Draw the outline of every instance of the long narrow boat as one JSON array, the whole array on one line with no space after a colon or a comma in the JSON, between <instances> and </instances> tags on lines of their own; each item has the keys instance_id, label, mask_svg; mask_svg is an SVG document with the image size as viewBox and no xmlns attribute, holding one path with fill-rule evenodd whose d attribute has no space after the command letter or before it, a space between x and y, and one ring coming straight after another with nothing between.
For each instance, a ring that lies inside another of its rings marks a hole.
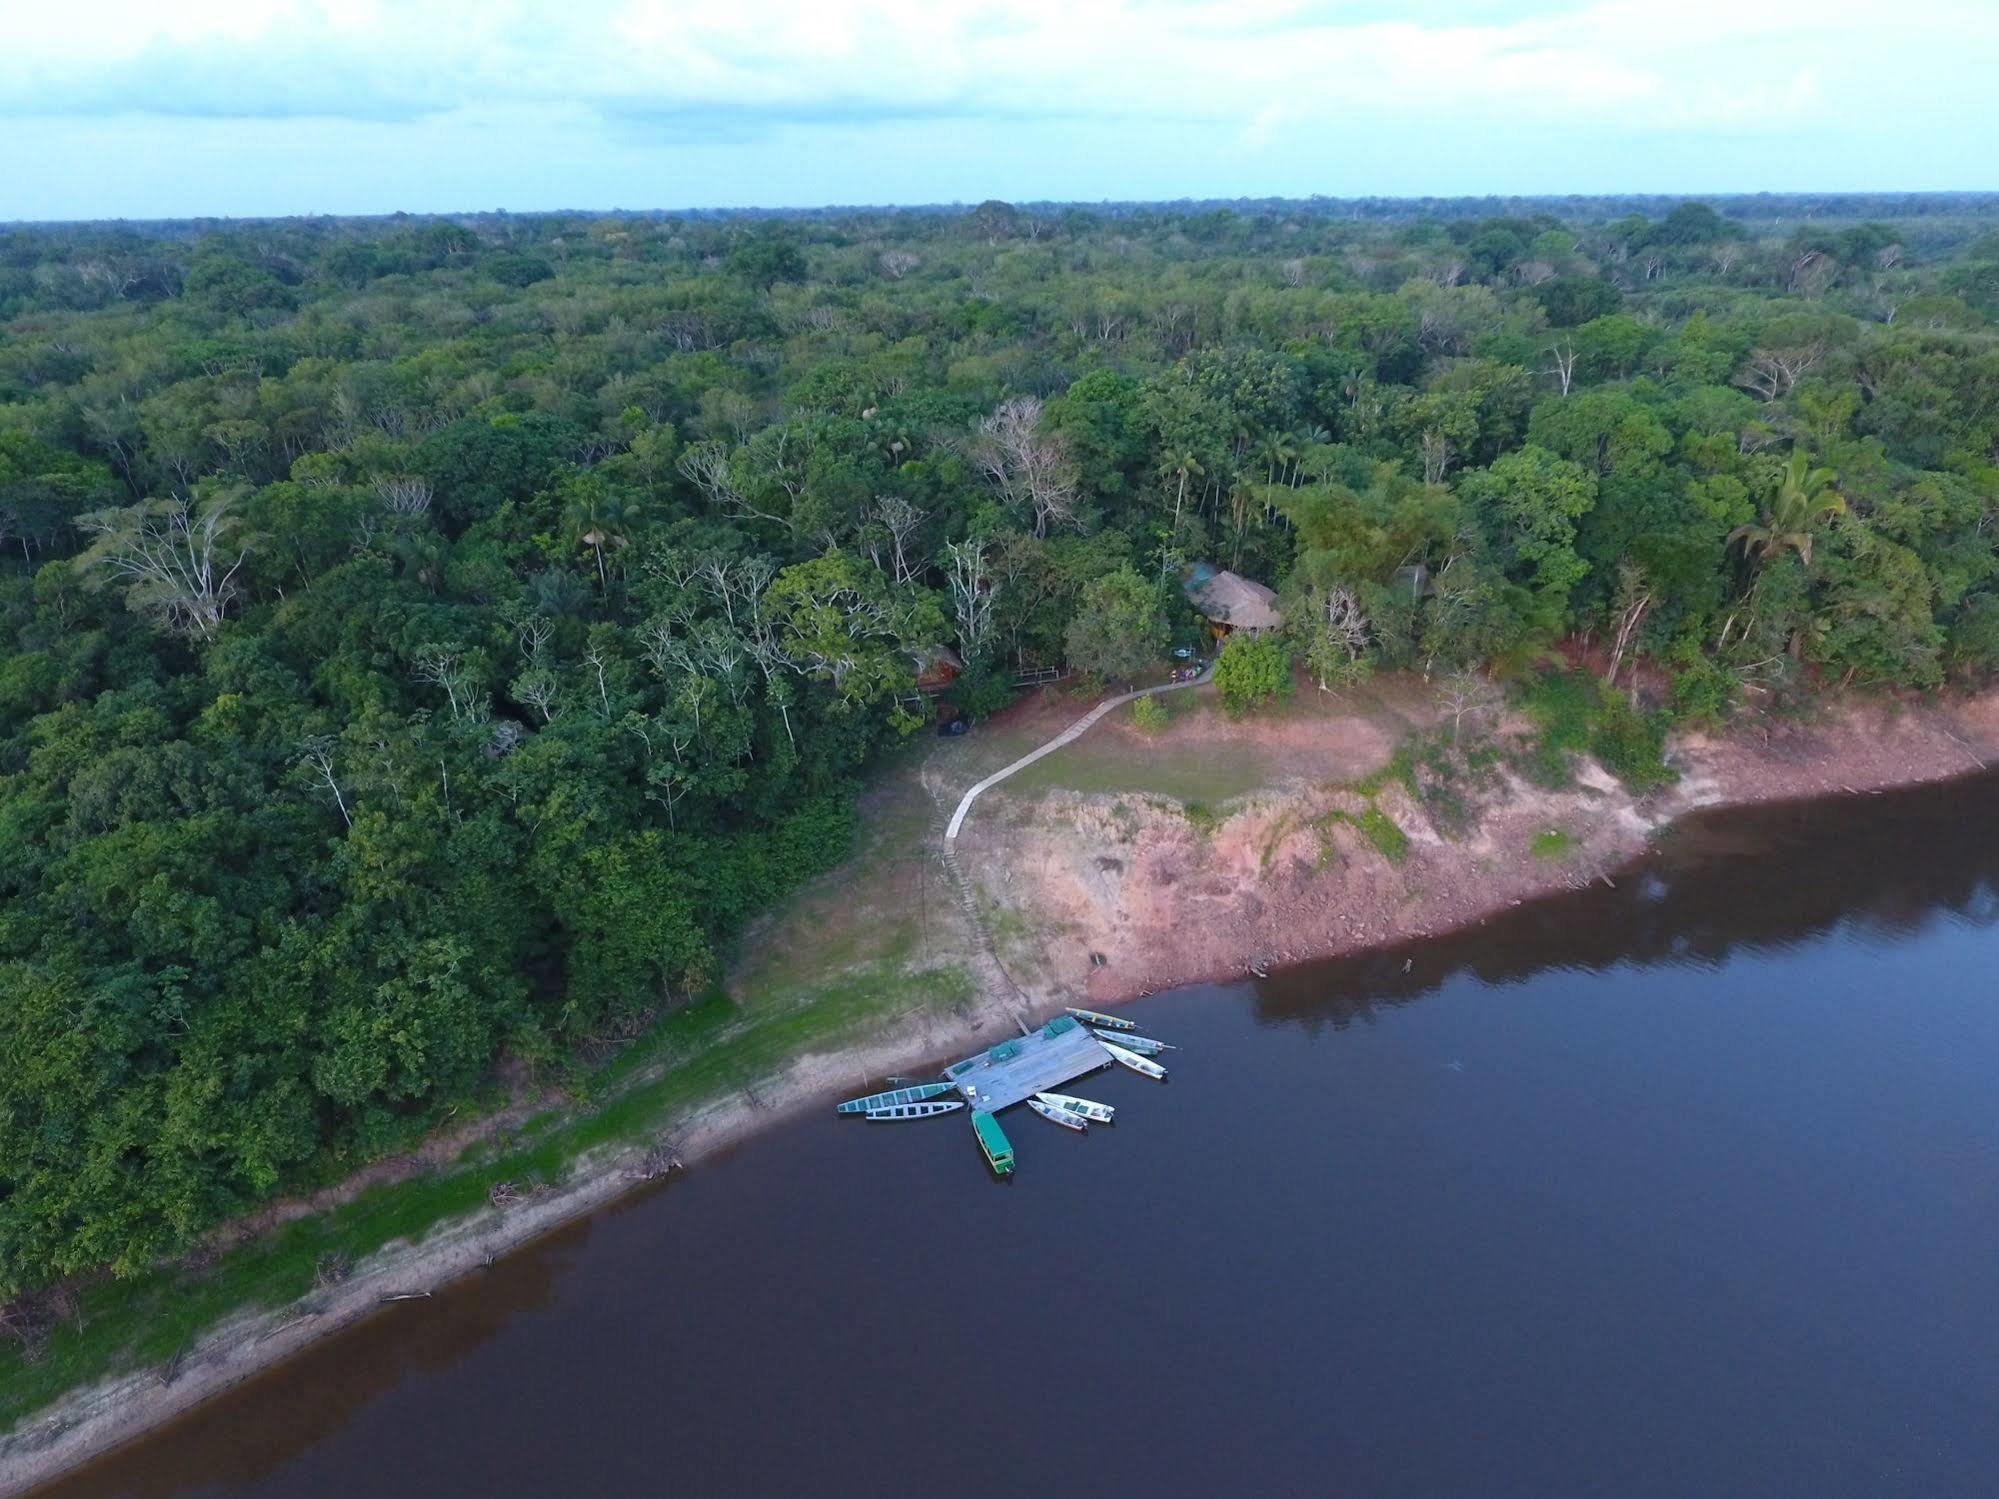
<instances>
[{"instance_id":1,"label":"long narrow boat","mask_svg":"<svg viewBox=\"0 0 1999 1499\"><path fill-rule=\"evenodd\" d=\"M874 1094L840 1103L836 1107L836 1112L843 1114L867 1114L904 1104L926 1101L954 1091L954 1085L947 1082L937 1082L901 1088Z\"/></svg>"},{"instance_id":2,"label":"long narrow boat","mask_svg":"<svg viewBox=\"0 0 1999 1499\"><path fill-rule=\"evenodd\" d=\"M1119 1017L1087 1009L1074 1007L1065 1007L1069 1014L1093 1027L1101 1026L1120 1031L1128 1031L1135 1030L1135 1022Z\"/></svg>"},{"instance_id":3,"label":"long narrow boat","mask_svg":"<svg viewBox=\"0 0 1999 1499\"><path fill-rule=\"evenodd\" d=\"M944 1101L922 1101L898 1104L866 1111L865 1117L870 1120L879 1121L902 1120L931 1117L957 1111L967 1107L962 1100Z\"/></svg>"},{"instance_id":4,"label":"long narrow boat","mask_svg":"<svg viewBox=\"0 0 1999 1499\"><path fill-rule=\"evenodd\" d=\"M1158 1064L1120 1045L1107 1041L1098 1042L1115 1061L1134 1071L1162 1081L1167 1077L1167 1070Z\"/></svg>"},{"instance_id":5,"label":"long narrow boat","mask_svg":"<svg viewBox=\"0 0 1999 1499\"><path fill-rule=\"evenodd\" d=\"M1036 1099L1060 1109L1065 1110L1093 1123L1112 1123L1115 1112L1115 1107L1073 1096L1047 1092L1035 1094Z\"/></svg>"},{"instance_id":6,"label":"long narrow boat","mask_svg":"<svg viewBox=\"0 0 1999 1499\"><path fill-rule=\"evenodd\" d=\"M1081 1116L1057 1105L1046 1102L1038 1095L1027 1100L1029 1107L1042 1117L1065 1128L1080 1132L1087 1131L1087 1121Z\"/></svg>"},{"instance_id":7,"label":"long narrow boat","mask_svg":"<svg viewBox=\"0 0 1999 1499\"><path fill-rule=\"evenodd\" d=\"M1123 1046L1142 1055L1156 1055L1165 1050L1177 1048L1168 1043L1130 1033L1111 1032L1092 1027L1092 1032L1100 1040Z\"/></svg>"}]
</instances>

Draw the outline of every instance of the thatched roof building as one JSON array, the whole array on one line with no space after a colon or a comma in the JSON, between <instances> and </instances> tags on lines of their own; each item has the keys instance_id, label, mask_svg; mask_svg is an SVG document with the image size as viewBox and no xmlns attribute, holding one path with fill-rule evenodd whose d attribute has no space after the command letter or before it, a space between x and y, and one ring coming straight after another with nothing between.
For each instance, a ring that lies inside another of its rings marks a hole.
<instances>
[{"instance_id":1,"label":"thatched roof building","mask_svg":"<svg viewBox=\"0 0 1999 1499\"><path fill-rule=\"evenodd\" d=\"M1282 627L1283 617L1275 605L1275 594L1270 588L1226 570L1216 570L1207 564L1196 564L1183 586L1186 597L1211 623L1230 631L1236 630L1257 633Z\"/></svg>"}]
</instances>

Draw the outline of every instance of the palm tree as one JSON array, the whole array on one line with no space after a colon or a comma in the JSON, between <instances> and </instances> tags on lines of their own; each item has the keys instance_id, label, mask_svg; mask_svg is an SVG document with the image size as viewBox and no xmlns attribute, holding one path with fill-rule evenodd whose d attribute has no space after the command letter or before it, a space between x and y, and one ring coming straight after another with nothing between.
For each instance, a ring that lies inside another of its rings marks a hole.
<instances>
[{"instance_id":1,"label":"palm tree","mask_svg":"<svg viewBox=\"0 0 1999 1499\"><path fill-rule=\"evenodd\" d=\"M1266 483L1274 485L1295 461L1298 455L1295 439L1288 433L1274 431L1264 434L1258 445L1259 455L1266 464Z\"/></svg>"},{"instance_id":2,"label":"palm tree","mask_svg":"<svg viewBox=\"0 0 1999 1499\"><path fill-rule=\"evenodd\" d=\"M608 592L606 549L622 548L628 544L627 529L635 509L627 500L595 483L578 487L569 502L566 518L570 534L577 543L593 552L600 581L600 591Z\"/></svg>"},{"instance_id":3,"label":"palm tree","mask_svg":"<svg viewBox=\"0 0 1999 1499\"><path fill-rule=\"evenodd\" d=\"M1297 487L1299 480L1299 464L1308 448L1332 443L1332 435L1324 426L1310 423L1291 435L1290 440L1294 451L1288 481L1293 488Z\"/></svg>"},{"instance_id":4,"label":"palm tree","mask_svg":"<svg viewBox=\"0 0 1999 1499\"><path fill-rule=\"evenodd\" d=\"M1176 532L1184 501L1188 477L1202 475L1205 471L1196 454L1191 450L1182 450L1167 457L1161 466L1164 473L1177 475L1178 483L1174 515L1174 524Z\"/></svg>"},{"instance_id":5,"label":"palm tree","mask_svg":"<svg viewBox=\"0 0 1999 1499\"><path fill-rule=\"evenodd\" d=\"M1233 551L1231 567L1240 567L1243 547L1247 532L1257 513L1257 507L1253 504L1254 496L1250 485L1238 482L1231 491L1231 515L1233 542Z\"/></svg>"},{"instance_id":6,"label":"palm tree","mask_svg":"<svg viewBox=\"0 0 1999 1499\"><path fill-rule=\"evenodd\" d=\"M1730 537L1731 544L1740 542L1746 552L1765 564L1786 550L1795 551L1803 563L1810 564L1815 527L1830 516L1845 511L1846 501L1831 489L1836 477L1831 469L1811 469L1804 450L1795 448L1770 490L1762 517L1736 528Z\"/></svg>"}]
</instances>

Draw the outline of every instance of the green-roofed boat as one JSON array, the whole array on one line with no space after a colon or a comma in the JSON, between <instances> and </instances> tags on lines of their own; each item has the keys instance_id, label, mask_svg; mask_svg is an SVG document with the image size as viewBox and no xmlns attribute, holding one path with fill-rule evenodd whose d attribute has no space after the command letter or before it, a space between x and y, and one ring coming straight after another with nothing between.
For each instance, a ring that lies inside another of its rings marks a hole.
<instances>
[{"instance_id":1,"label":"green-roofed boat","mask_svg":"<svg viewBox=\"0 0 1999 1499\"><path fill-rule=\"evenodd\" d=\"M995 1118L989 1112L975 1111L972 1116L975 1135L994 1175L1009 1176L1014 1170L1014 1155L1009 1141Z\"/></svg>"}]
</instances>

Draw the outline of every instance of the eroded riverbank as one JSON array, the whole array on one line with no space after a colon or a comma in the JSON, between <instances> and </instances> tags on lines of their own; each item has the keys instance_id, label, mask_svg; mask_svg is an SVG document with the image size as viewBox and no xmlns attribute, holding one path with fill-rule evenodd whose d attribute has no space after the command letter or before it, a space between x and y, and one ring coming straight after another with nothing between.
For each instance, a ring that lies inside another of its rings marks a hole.
<instances>
[{"instance_id":1,"label":"eroded riverbank","mask_svg":"<svg viewBox=\"0 0 1999 1499\"><path fill-rule=\"evenodd\" d=\"M1641 851L1661 826L1697 810L1830 790L1842 793L1962 773L1993 754L1994 699L1894 711L1868 704L1764 739L1742 734L1676 746L1683 778L1675 790L1642 803L1597 774L1563 794L1509 785L1480 809L1476 828L1455 839L1425 825L1421 807L1381 788L1410 844L1399 862L1352 842L1353 823L1331 824L1344 856L1326 861L1323 829L1298 842L1350 793L1321 786L1255 788L1207 828L1153 807L1118 816L1119 793L1048 787L968 832L962 843L983 898L1020 915L997 943L1009 979L1019 982L1031 1010L1078 998L1104 1004L1154 988L1337 952L1379 947L1473 922L1538 895L1591 882ZM483 1211L377 1255L308 1306L236 1317L176 1359L169 1378L147 1368L78 1394L21 1427L0 1454L0 1484L14 1492L155 1426L381 1308L386 1297L422 1295L491 1264L496 1257L632 1191L648 1167L636 1151L602 1151L530 1202ZM989 984L963 1004L805 1056L675 1123L675 1151L686 1165L871 1078L935 1063L1009 1031L1019 997ZM969 957L973 935L942 900L925 920L926 962ZM1552 825L1570 834L1559 859L1536 855L1531 840ZM851 871L833 877L805 905L853 885ZM1099 841L1114 830L1125 854L1103 853Z\"/></svg>"},{"instance_id":2,"label":"eroded riverbank","mask_svg":"<svg viewBox=\"0 0 1999 1499\"><path fill-rule=\"evenodd\" d=\"M995 938L1009 972L1038 1004L1110 1004L1189 982L1222 980L1450 930L1522 901L1610 877L1665 828L1699 810L1861 793L1966 775L1999 761L1999 694L1938 703L1851 702L1812 719L1679 737L1668 750L1677 782L1641 796L1587 762L1571 787L1545 790L1497 761L1477 781L1426 795L1389 770L1397 742L1377 724L1355 719L1341 733L1313 734L1314 723L1233 724L1212 713L1176 728L1178 754L1218 761L1260 750L1295 772L1265 771L1262 783L1215 805L1154 793L1143 781L1046 785L986 800L959 842L959 858L991 911L1006 913ZM1139 764L1162 748L1116 718L1096 730L1101 761ZM1437 723L1434 707L1404 698L1397 706L1416 730Z\"/></svg>"}]
</instances>

